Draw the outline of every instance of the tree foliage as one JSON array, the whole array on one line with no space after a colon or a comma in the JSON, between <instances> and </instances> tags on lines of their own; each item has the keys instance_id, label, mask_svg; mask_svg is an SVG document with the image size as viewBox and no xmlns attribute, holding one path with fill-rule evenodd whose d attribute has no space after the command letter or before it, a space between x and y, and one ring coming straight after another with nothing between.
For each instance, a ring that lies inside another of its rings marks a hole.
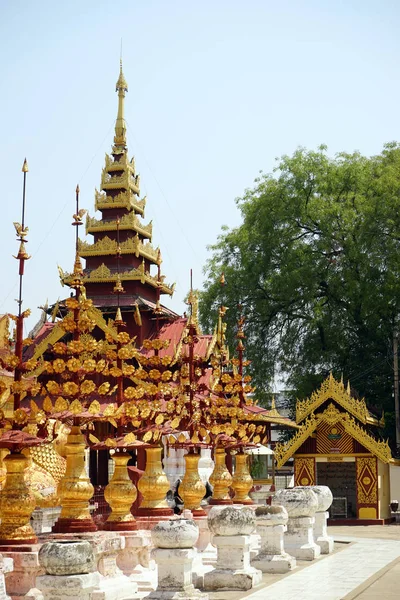
<instances>
[{"instance_id":1,"label":"tree foliage","mask_svg":"<svg viewBox=\"0 0 400 600\"><path fill-rule=\"evenodd\" d=\"M384 146L382 153L373 157L364 157L358 152L351 154L341 153L330 159L323 145L315 152L300 148L291 156L282 156L273 174L262 174L237 202L242 214L243 224L235 229L223 229L205 269L207 277L201 299L201 318L204 327L210 328L215 321L217 308L221 303L228 306L228 330L233 344L239 303L246 317L247 355L252 361L252 376L262 399L277 372L286 373L288 386L300 397L309 396L329 371L348 380L369 405L387 413L387 433L394 437L392 339L400 311L400 145L392 143ZM227 285L221 287L219 282L223 271Z\"/></svg>"}]
</instances>

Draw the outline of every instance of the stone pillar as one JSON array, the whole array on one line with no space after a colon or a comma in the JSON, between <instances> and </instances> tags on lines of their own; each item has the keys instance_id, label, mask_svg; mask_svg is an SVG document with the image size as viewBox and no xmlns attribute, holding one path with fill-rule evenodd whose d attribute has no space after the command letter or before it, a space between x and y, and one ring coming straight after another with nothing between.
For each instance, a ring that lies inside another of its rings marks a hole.
<instances>
[{"instance_id":1,"label":"stone pillar","mask_svg":"<svg viewBox=\"0 0 400 600\"><path fill-rule=\"evenodd\" d=\"M91 600L127 600L133 596L137 590L137 585L122 573L117 564L117 557L123 549L125 545L125 538L116 532L100 531L102 532L74 534L58 534L49 536L51 543L57 542L63 544L73 543L78 541L87 543L91 546L94 557L94 571L97 571L99 576L98 583L95 588L91 593Z\"/></svg>"},{"instance_id":2,"label":"stone pillar","mask_svg":"<svg viewBox=\"0 0 400 600\"><path fill-rule=\"evenodd\" d=\"M45 600L91 600L92 593L98 585L100 580L100 574L95 571L95 557L91 543L84 541L48 542L41 547L39 554L39 560L46 574L37 577L37 587L42 593Z\"/></svg>"},{"instance_id":3,"label":"stone pillar","mask_svg":"<svg viewBox=\"0 0 400 600\"><path fill-rule=\"evenodd\" d=\"M208 594L204 594L195 588L192 582L192 575L193 561L196 553L193 547L198 537L198 528L194 521L183 519L177 519L168 521L161 521L153 528L151 533L153 544L157 547L151 552L158 566L158 588L146 598L154 600L208 600Z\"/></svg>"},{"instance_id":4,"label":"stone pillar","mask_svg":"<svg viewBox=\"0 0 400 600\"><path fill-rule=\"evenodd\" d=\"M209 513L208 518L209 529L214 535L212 544L217 547L217 560L215 569L204 574L204 586L206 590L248 590L261 582L262 573L250 565L250 553L251 535L255 528L255 511L247 507L219 505L212 508Z\"/></svg>"},{"instance_id":5,"label":"stone pillar","mask_svg":"<svg viewBox=\"0 0 400 600\"><path fill-rule=\"evenodd\" d=\"M313 528L315 520L314 516L318 505L317 497L310 487L297 487L290 489L284 489L278 490L272 500L272 506L283 506L286 510L289 516L285 541L285 547L289 554L300 560L310 561L320 557L320 547L314 542L313 533Z\"/></svg>"},{"instance_id":6,"label":"stone pillar","mask_svg":"<svg viewBox=\"0 0 400 600\"><path fill-rule=\"evenodd\" d=\"M252 565L263 572L270 573L286 573L296 567L296 559L285 552L284 547L284 534L287 530L288 513L283 506L260 506L255 509L257 533L261 536L261 546L257 555L252 561Z\"/></svg>"},{"instance_id":7,"label":"stone pillar","mask_svg":"<svg viewBox=\"0 0 400 600\"><path fill-rule=\"evenodd\" d=\"M53 526L59 517L61 511L61 507L49 507L45 508L36 508L33 512L31 518L31 524L36 534L47 533L51 532Z\"/></svg>"},{"instance_id":8,"label":"stone pillar","mask_svg":"<svg viewBox=\"0 0 400 600\"><path fill-rule=\"evenodd\" d=\"M321 547L321 554L329 554L333 551L334 545L334 541L332 537L328 536L327 529L327 520L329 516L328 510L332 504L333 498L332 492L328 486L312 486L311 488L317 496L318 504L317 512L315 513L314 536L315 542Z\"/></svg>"},{"instance_id":9,"label":"stone pillar","mask_svg":"<svg viewBox=\"0 0 400 600\"><path fill-rule=\"evenodd\" d=\"M6 572L6 586L8 594L14 599L22 599L28 594L31 589L36 587L36 576L44 572L39 563L39 546L26 547L27 551L1 551L4 558L12 559L14 567L12 571Z\"/></svg>"},{"instance_id":10,"label":"stone pillar","mask_svg":"<svg viewBox=\"0 0 400 600\"><path fill-rule=\"evenodd\" d=\"M151 541L151 536L149 531L143 530L133 532L122 532L121 534L125 539L125 548L120 551L117 557L117 566L120 568L124 575L137 585L140 592L145 591L151 591L157 588L157 574L154 560L150 559Z\"/></svg>"},{"instance_id":11,"label":"stone pillar","mask_svg":"<svg viewBox=\"0 0 400 600\"><path fill-rule=\"evenodd\" d=\"M10 558L5 558L0 553L0 600L11 600L9 595L8 597L6 591L5 578L5 574L13 571L13 560Z\"/></svg>"}]
</instances>

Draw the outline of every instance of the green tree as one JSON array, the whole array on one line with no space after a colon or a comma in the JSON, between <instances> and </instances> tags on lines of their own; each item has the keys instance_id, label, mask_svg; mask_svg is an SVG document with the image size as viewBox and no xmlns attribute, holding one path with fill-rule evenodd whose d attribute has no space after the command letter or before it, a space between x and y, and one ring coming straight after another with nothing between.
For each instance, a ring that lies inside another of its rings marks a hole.
<instances>
[{"instance_id":1,"label":"green tree","mask_svg":"<svg viewBox=\"0 0 400 600\"><path fill-rule=\"evenodd\" d=\"M201 320L204 328L212 328L218 306L222 303L228 306L228 330L233 347L239 303L246 317L246 354L252 361L252 375L262 402L276 371L287 374L287 384L299 398L309 395L330 371L349 380L353 389L366 398L369 406L388 412L386 433L394 440L392 344L393 331L400 314L400 144L386 144L381 154L370 158L357 153L341 153L330 159L323 145L316 152L300 148L291 156L283 156L272 174L262 174L237 202L242 214L243 225L231 230L224 228L215 245L211 247L212 255L205 268L207 278L201 298ZM219 284L222 271L227 285Z\"/></svg>"}]
</instances>

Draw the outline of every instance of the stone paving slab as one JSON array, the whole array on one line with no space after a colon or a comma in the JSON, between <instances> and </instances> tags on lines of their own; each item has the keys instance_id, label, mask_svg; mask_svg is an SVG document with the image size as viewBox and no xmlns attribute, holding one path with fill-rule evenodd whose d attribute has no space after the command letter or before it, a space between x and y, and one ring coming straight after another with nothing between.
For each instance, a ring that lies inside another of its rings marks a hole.
<instances>
[{"instance_id":1,"label":"stone paving slab","mask_svg":"<svg viewBox=\"0 0 400 600\"><path fill-rule=\"evenodd\" d=\"M210 593L210 600L303 600L394 600L399 598L400 564L400 527L393 525L387 526L328 527L328 533L335 538L335 552L328 556L323 556L311 563L298 560L298 567L294 571L284 575L264 574L262 584L250 592L229 591ZM138 597L145 599L146 593Z\"/></svg>"},{"instance_id":2,"label":"stone paving slab","mask_svg":"<svg viewBox=\"0 0 400 600\"><path fill-rule=\"evenodd\" d=\"M280 581L254 592L246 597L246 600L265 600L266 595L270 598L279 598L279 600L337 600L343 600L347 595L394 561L400 557L400 541L370 538L350 538L344 534L343 539L355 542L340 552L330 556L324 560L315 562L308 567L298 572L294 571L290 576ZM376 600L377 596L367 596L368 600ZM378 595L380 599L386 598L381 591Z\"/></svg>"}]
</instances>

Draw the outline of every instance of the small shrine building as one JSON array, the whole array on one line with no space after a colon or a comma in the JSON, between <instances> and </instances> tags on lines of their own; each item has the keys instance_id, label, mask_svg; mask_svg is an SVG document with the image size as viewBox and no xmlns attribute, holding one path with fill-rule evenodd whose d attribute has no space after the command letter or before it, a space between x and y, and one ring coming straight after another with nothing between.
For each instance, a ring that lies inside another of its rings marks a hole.
<instances>
[{"instance_id":1,"label":"small shrine building","mask_svg":"<svg viewBox=\"0 0 400 600\"><path fill-rule=\"evenodd\" d=\"M281 468L289 459L294 458L294 482L296 486L327 485L331 489L334 499L331 510L331 518L363 521L384 523L390 516L391 488L390 479L398 469L387 442L379 439L372 431L384 425L383 417L378 419L370 413L364 399L357 399L352 396L350 386L345 387L342 381L337 381L331 374L308 399L296 401L296 422L300 427L294 436L284 444L277 444L275 448L276 467Z\"/></svg>"}]
</instances>

